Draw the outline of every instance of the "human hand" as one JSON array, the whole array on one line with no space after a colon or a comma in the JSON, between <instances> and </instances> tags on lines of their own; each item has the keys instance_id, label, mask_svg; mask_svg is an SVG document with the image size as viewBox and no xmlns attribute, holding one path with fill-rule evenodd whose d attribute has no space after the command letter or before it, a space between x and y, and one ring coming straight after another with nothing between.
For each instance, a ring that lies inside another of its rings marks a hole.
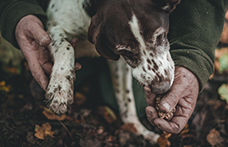
<instances>
[{"instance_id":1,"label":"human hand","mask_svg":"<svg viewBox=\"0 0 228 147\"><path fill-rule=\"evenodd\" d=\"M32 74L34 78L39 84L43 90L46 90L49 81L46 75L51 75L52 65L50 54L47 48L51 41L51 39L48 34L44 29L42 22L35 16L31 15L26 15L28 16L23 17L18 23L15 30L15 35L19 46L24 56L28 63L28 65ZM71 45L75 48L77 43L77 39L72 39L71 41ZM82 66L78 63L76 63L75 68L75 70L79 70Z\"/></svg>"},{"instance_id":2,"label":"human hand","mask_svg":"<svg viewBox=\"0 0 228 147\"><path fill-rule=\"evenodd\" d=\"M42 89L46 90L48 83L48 79L46 75L44 74L50 74L51 73L52 65L50 55L48 50L47 47L51 41L51 39L48 34L44 29L42 22L35 16L31 15L26 15L28 16L23 17L18 23L16 27L15 32L16 39L21 50L24 56L28 63L28 65L33 76L36 81L38 82Z\"/></svg>"},{"instance_id":3,"label":"human hand","mask_svg":"<svg viewBox=\"0 0 228 147\"><path fill-rule=\"evenodd\" d=\"M178 133L184 128L193 112L195 107L199 92L199 85L198 81L196 77L192 72L187 69L183 67L176 67L175 71L175 75L174 82L172 86L170 91L161 99L160 105L159 107L162 112L169 112L174 108L176 107L176 113L175 111L173 118L169 121L164 120L166 119L159 118L157 112L155 108L155 99L156 95L152 93L151 92L150 88L145 86L144 89L146 95L146 99L148 106L146 107L146 111L147 117L150 123L153 125L166 132L176 134Z\"/></svg>"}]
</instances>

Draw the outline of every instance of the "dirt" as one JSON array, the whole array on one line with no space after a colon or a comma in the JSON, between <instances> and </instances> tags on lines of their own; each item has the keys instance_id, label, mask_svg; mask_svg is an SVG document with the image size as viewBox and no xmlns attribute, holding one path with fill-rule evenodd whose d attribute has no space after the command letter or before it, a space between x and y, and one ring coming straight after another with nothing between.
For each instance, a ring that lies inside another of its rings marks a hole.
<instances>
[{"instance_id":1,"label":"dirt","mask_svg":"<svg viewBox=\"0 0 228 147\"><path fill-rule=\"evenodd\" d=\"M0 92L0 147L72 147L145 147L150 147L149 141L144 140L142 136L137 136L129 130L123 129L122 124L117 114L112 114L108 113L109 116L103 112L107 111L107 106L91 104L90 100L91 94L89 94L91 88L92 88L88 82L80 87L76 97L77 101L73 106L70 112L60 120L56 117L51 120L44 115L44 111L50 113L45 110L44 93L33 79L30 73L23 62L20 74L10 73L3 70L3 68L0 69L0 82L5 81L9 88L9 92L2 90ZM163 134L164 138L159 143L159 145L152 145L155 147L161 146L182 147L204 147L211 146L224 147L228 146L228 106L226 101L221 100L217 92L218 87L223 83L227 83L228 79L227 78L228 74L215 74L214 78L207 83L203 91L199 96L196 108L186 127L181 133L176 135L168 134L168 135L153 127L147 122L146 117L142 120L147 127L153 129L158 133ZM43 126L41 125L46 123L50 124L51 128L49 131L53 132L53 137L49 136L47 130L42 132L47 135L43 135L44 139L36 138L36 125Z\"/></svg>"}]
</instances>

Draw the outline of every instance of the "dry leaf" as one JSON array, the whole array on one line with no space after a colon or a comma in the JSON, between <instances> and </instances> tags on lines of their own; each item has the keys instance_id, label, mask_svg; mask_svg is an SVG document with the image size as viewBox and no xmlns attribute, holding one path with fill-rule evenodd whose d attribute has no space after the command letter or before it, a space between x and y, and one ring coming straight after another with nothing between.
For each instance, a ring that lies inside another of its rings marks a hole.
<instances>
[{"instance_id":1,"label":"dry leaf","mask_svg":"<svg viewBox=\"0 0 228 147\"><path fill-rule=\"evenodd\" d=\"M207 140L209 144L213 146L221 143L224 141L222 137L221 137L219 132L215 129L212 129L208 135L207 136Z\"/></svg>"},{"instance_id":2,"label":"dry leaf","mask_svg":"<svg viewBox=\"0 0 228 147\"><path fill-rule=\"evenodd\" d=\"M112 122L116 121L116 119L117 119L115 114L114 113L109 107L105 106L104 109L103 115L104 119L109 123L113 123Z\"/></svg>"},{"instance_id":3,"label":"dry leaf","mask_svg":"<svg viewBox=\"0 0 228 147\"><path fill-rule=\"evenodd\" d=\"M86 100L86 96L83 94L79 92L75 92L74 98L75 100L75 104L79 106L83 104L84 104L84 103Z\"/></svg>"},{"instance_id":4,"label":"dry leaf","mask_svg":"<svg viewBox=\"0 0 228 147\"><path fill-rule=\"evenodd\" d=\"M57 120L62 121L66 119L66 114L63 114L60 116L57 115L49 109L45 107L41 106L40 107L45 110L42 112L47 118L47 119L52 120Z\"/></svg>"},{"instance_id":5,"label":"dry leaf","mask_svg":"<svg viewBox=\"0 0 228 147\"><path fill-rule=\"evenodd\" d=\"M12 67L7 65L3 65L5 66L2 66L2 69L7 73L11 74L16 75L21 73L21 67Z\"/></svg>"},{"instance_id":6,"label":"dry leaf","mask_svg":"<svg viewBox=\"0 0 228 147\"><path fill-rule=\"evenodd\" d=\"M137 129L135 128L133 123L126 123L122 125L121 128L122 130L134 133L138 132L137 131Z\"/></svg>"},{"instance_id":7,"label":"dry leaf","mask_svg":"<svg viewBox=\"0 0 228 147\"><path fill-rule=\"evenodd\" d=\"M189 132L188 125L187 123L184 128L180 134L182 135L188 133Z\"/></svg>"},{"instance_id":8,"label":"dry leaf","mask_svg":"<svg viewBox=\"0 0 228 147\"><path fill-rule=\"evenodd\" d=\"M5 81L1 81L0 84L0 91L9 92L10 92L10 87L11 89L10 85L6 85Z\"/></svg>"},{"instance_id":9,"label":"dry leaf","mask_svg":"<svg viewBox=\"0 0 228 147\"><path fill-rule=\"evenodd\" d=\"M219 72L222 73L224 71L228 71L228 53L223 54L219 59L218 58L220 65Z\"/></svg>"},{"instance_id":10,"label":"dry leaf","mask_svg":"<svg viewBox=\"0 0 228 147\"><path fill-rule=\"evenodd\" d=\"M38 125L35 125L35 130L36 134L35 132L35 137L39 138L37 139L42 139L43 140L45 135L44 134L44 129Z\"/></svg>"},{"instance_id":11,"label":"dry leaf","mask_svg":"<svg viewBox=\"0 0 228 147\"><path fill-rule=\"evenodd\" d=\"M168 140L169 136L170 138L172 134L164 132L163 131L163 135L162 133L158 139L158 143L159 147L170 147L171 145L170 141Z\"/></svg>"},{"instance_id":12,"label":"dry leaf","mask_svg":"<svg viewBox=\"0 0 228 147\"><path fill-rule=\"evenodd\" d=\"M50 124L49 123L45 123L41 125L43 126L41 127L38 125L35 126L35 133L36 131L35 136L36 137L39 139L43 139L41 140L45 139L45 136L50 135L48 136L55 137L53 136L55 132L50 130L52 129L52 128Z\"/></svg>"},{"instance_id":13,"label":"dry leaf","mask_svg":"<svg viewBox=\"0 0 228 147\"><path fill-rule=\"evenodd\" d=\"M219 87L218 92L222 100L226 100L226 101L228 105L228 84L223 84Z\"/></svg>"},{"instance_id":14,"label":"dry leaf","mask_svg":"<svg viewBox=\"0 0 228 147\"><path fill-rule=\"evenodd\" d=\"M226 53L228 53L228 48L217 48L215 51L215 58L218 59L219 58Z\"/></svg>"}]
</instances>

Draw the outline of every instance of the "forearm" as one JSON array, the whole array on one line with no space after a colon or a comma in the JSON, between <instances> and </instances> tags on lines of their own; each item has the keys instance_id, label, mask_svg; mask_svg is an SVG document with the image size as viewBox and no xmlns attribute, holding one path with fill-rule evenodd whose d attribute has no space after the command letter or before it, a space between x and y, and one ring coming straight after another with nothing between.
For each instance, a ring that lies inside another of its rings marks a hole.
<instances>
[{"instance_id":1,"label":"forearm","mask_svg":"<svg viewBox=\"0 0 228 147\"><path fill-rule=\"evenodd\" d=\"M182 66L188 69L195 74L198 79L199 83L200 89L201 90L211 74L213 73L214 51L219 40L222 30L224 22L225 8L225 1L221 0L207 0L209 1L201 0L192 1L182 1L177 7L175 11L171 14L170 19L170 29L169 38L171 46L171 54L176 66Z\"/></svg>"},{"instance_id":2,"label":"forearm","mask_svg":"<svg viewBox=\"0 0 228 147\"><path fill-rule=\"evenodd\" d=\"M46 15L44 11L36 0L1 0L0 3L0 29L3 37L12 44L16 47L19 48L15 37L15 29L17 24L20 20L22 18L27 15L32 14L36 16L45 24L46 22Z\"/></svg>"}]
</instances>

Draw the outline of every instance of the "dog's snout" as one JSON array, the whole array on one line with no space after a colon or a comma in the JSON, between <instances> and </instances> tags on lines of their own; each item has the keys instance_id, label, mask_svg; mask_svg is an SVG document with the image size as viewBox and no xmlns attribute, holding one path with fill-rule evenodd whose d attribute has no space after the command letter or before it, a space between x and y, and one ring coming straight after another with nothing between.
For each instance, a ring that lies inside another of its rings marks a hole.
<instances>
[{"instance_id":1,"label":"dog's snout","mask_svg":"<svg viewBox=\"0 0 228 147\"><path fill-rule=\"evenodd\" d=\"M162 94L166 92L171 88L171 84L169 83L172 83L168 80L164 80L166 81L160 81L152 82L150 86L152 93L157 94Z\"/></svg>"}]
</instances>

